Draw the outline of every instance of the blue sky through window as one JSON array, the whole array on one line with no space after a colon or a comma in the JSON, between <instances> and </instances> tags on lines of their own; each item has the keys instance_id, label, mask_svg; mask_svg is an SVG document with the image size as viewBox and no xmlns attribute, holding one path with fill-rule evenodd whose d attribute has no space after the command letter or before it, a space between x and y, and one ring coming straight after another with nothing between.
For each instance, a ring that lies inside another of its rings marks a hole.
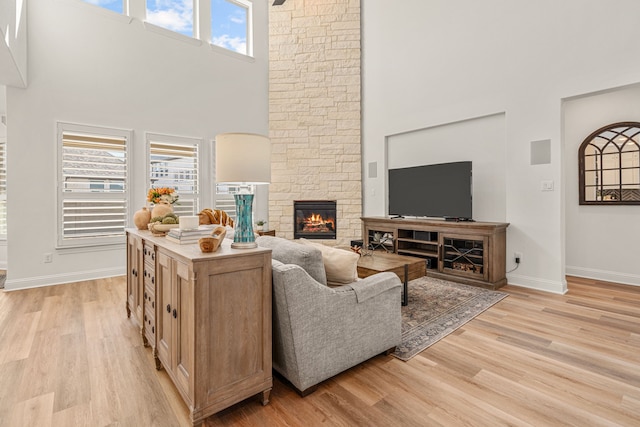
<instances>
[{"instance_id":1,"label":"blue sky through window","mask_svg":"<svg viewBox=\"0 0 640 427\"><path fill-rule=\"evenodd\" d=\"M193 0L146 0L146 20L152 24L192 37L193 37Z\"/></svg>"},{"instance_id":2,"label":"blue sky through window","mask_svg":"<svg viewBox=\"0 0 640 427\"><path fill-rule=\"evenodd\" d=\"M124 0L84 0L85 2L96 5L115 12L122 14L123 12L123 6Z\"/></svg>"},{"instance_id":3,"label":"blue sky through window","mask_svg":"<svg viewBox=\"0 0 640 427\"><path fill-rule=\"evenodd\" d=\"M218 46L247 55L247 21L248 9L230 1L224 0L211 0L211 30L212 38L211 43Z\"/></svg>"},{"instance_id":4,"label":"blue sky through window","mask_svg":"<svg viewBox=\"0 0 640 427\"><path fill-rule=\"evenodd\" d=\"M249 54L247 46L248 8L230 0L211 0L211 43L217 46L246 55ZM193 30L194 25L193 0L144 0L146 4L146 21L158 26L183 34L190 37L194 37ZM87 2L121 14L124 12L124 0L82 0Z\"/></svg>"}]
</instances>

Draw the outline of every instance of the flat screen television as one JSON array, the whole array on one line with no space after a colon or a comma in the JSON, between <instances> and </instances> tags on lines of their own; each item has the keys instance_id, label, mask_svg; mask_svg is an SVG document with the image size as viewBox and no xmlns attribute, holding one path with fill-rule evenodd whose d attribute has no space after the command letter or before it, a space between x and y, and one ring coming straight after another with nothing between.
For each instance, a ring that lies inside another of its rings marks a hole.
<instances>
[{"instance_id":1,"label":"flat screen television","mask_svg":"<svg viewBox=\"0 0 640 427\"><path fill-rule=\"evenodd\" d=\"M388 197L389 215L396 216L441 217L446 219L463 220L472 220L472 161L456 162L391 169L388 172Z\"/></svg>"}]
</instances>

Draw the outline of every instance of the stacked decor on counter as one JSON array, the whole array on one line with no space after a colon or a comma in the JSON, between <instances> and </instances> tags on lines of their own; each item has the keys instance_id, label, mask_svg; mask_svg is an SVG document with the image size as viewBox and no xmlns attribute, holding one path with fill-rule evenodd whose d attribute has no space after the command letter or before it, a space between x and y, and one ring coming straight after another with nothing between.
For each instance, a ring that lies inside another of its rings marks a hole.
<instances>
[{"instance_id":1,"label":"stacked decor on counter","mask_svg":"<svg viewBox=\"0 0 640 427\"><path fill-rule=\"evenodd\" d=\"M166 235L166 239L174 243L183 244L193 244L198 243L198 240L203 237L208 237L211 235L212 229L211 227L205 227L201 226L195 229L188 229L174 228L168 231Z\"/></svg>"}]
</instances>

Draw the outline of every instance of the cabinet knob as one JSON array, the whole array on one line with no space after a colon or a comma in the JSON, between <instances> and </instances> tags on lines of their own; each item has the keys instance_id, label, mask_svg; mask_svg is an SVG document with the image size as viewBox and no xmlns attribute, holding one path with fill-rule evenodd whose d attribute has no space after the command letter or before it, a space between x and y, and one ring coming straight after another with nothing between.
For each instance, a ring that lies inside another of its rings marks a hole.
<instances>
[{"instance_id":1,"label":"cabinet knob","mask_svg":"<svg viewBox=\"0 0 640 427\"><path fill-rule=\"evenodd\" d=\"M154 281L155 277L153 275L151 278L151 283L154 284L155 284L155 279Z\"/></svg>"},{"instance_id":2,"label":"cabinet knob","mask_svg":"<svg viewBox=\"0 0 640 427\"><path fill-rule=\"evenodd\" d=\"M151 259L154 260L155 260L155 253L152 253L151 255Z\"/></svg>"},{"instance_id":3,"label":"cabinet knob","mask_svg":"<svg viewBox=\"0 0 640 427\"><path fill-rule=\"evenodd\" d=\"M144 295L144 299L147 299L147 293L145 290Z\"/></svg>"},{"instance_id":4,"label":"cabinet knob","mask_svg":"<svg viewBox=\"0 0 640 427\"><path fill-rule=\"evenodd\" d=\"M166 308L167 312L168 313L172 312L171 311L171 307L170 304L167 304Z\"/></svg>"},{"instance_id":5,"label":"cabinet knob","mask_svg":"<svg viewBox=\"0 0 640 427\"><path fill-rule=\"evenodd\" d=\"M173 309L173 318L177 318L177 313L176 309Z\"/></svg>"},{"instance_id":6,"label":"cabinet knob","mask_svg":"<svg viewBox=\"0 0 640 427\"><path fill-rule=\"evenodd\" d=\"M155 334L155 328L153 325L151 329L153 334L154 332Z\"/></svg>"}]
</instances>

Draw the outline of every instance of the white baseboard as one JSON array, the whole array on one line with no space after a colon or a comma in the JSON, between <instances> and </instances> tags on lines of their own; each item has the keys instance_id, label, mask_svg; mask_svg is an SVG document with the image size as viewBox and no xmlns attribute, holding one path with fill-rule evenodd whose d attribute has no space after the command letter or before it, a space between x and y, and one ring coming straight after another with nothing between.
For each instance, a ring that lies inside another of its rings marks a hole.
<instances>
[{"instance_id":1,"label":"white baseboard","mask_svg":"<svg viewBox=\"0 0 640 427\"><path fill-rule=\"evenodd\" d=\"M558 281L547 280L526 276L514 274L507 274L507 280L509 285L517 286L539 290L559 294L565 294L567 291L567 285L566 280Z\"/></svg>"},{"instance_id":2,"label":"white baseboard","mask_svg":"<svg viewBox=\"0 0 640 427\"><path fill-rule=\"evenodd\" d=\"M629 274L604 270L586 268L582 267L566 266L566 274L568 275L604 281L630 285L640 286L640 275Z\"/></svg>"},{"instance_id":3,"label":"white baseboard","mask_svg":"<svg viewBox=\"0 0 640 427\"><path fill-rule=\"evenodd\" d=\"M102 269L80 272L43 276L32 277L20 279L10 279L10 271L5 284L5 291L9 291L40 287L63 284L111 277L125 275L126 271L126 267L117 267L119 268Z\"/></svg>"}]
</instances>

